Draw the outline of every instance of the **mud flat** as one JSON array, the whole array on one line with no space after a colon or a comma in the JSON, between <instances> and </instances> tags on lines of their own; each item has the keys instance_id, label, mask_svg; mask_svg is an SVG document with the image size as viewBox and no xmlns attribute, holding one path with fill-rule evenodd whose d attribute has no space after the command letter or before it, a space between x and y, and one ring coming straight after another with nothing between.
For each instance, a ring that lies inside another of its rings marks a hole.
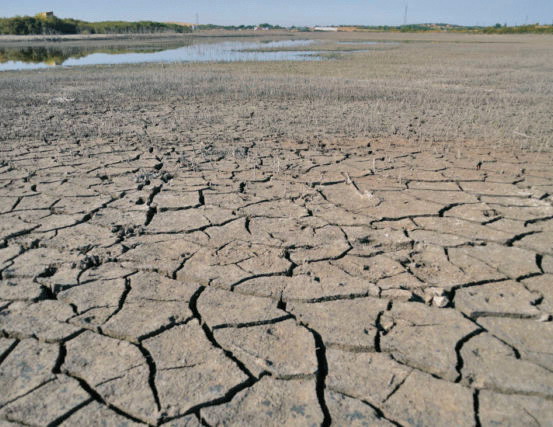
<instances>
[{"instance_id":1,"label":"mud flat","mask_svg":"<svg viewBox=\"0 0 553 427\"><path fill-rule=\"evenodd\" d=\"M551 107L549 55L537 56L551 48L541 38L523 38L503 44L470 39L422 41L382 47L317 63L171 64L7 72L0 74L0 418L3 423L80 425L97 419L109 424L232 425L547 425L553 422L553 157L550 144L551 124L543 110Z\"/></svg>"}]
</instances>

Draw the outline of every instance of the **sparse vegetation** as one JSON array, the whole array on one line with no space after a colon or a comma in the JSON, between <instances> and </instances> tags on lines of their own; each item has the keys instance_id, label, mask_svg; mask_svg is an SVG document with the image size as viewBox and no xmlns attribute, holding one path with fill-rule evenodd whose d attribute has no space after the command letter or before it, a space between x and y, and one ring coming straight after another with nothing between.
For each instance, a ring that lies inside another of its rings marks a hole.
<instances>
[{"instance_id":1,"label":"sparse vegetation","mask_svg":"<svg viewBox=\"0 0 553 427\"><path fill-rule=\"evenodd\" d=\"M27 72L4 72L0 84L3 101L0 122L12 124L2 130L2 140L49 135L53 137L79 137L80 133L105 137L130 131L158 114L156 132L160 136L180 137L171 129L179 129L191 138L209 134L209 138L225 140L257 138L313 139L366 137L377 138L393 136L422 143L442 143L459 144L469 141L506 146L511 144L538 149L552 148L553 123L549 115L553 108L553 90L550 71L553 67L553 48L549 36L531 36L505 35L492 40L482 35L447 34L419 34L313 33L309 36L340 49L339 41L386 40L398 43L366 46L366 51L342 55L337 59L313 62L229 63L205 64L152 64L88 68L86 74L76 70L52 70L39 73ZM53 92L77 100L70 110L61 110L53 120L42 120L52 114L52 106L47 104ZM73 127L61 126L70 114ZM244 120L253 110L255 114L250 120ZM87 112L86 116L76 115L75 111ZM179 113L169 113L169 106Z\"/></svg>"}]
</instances>

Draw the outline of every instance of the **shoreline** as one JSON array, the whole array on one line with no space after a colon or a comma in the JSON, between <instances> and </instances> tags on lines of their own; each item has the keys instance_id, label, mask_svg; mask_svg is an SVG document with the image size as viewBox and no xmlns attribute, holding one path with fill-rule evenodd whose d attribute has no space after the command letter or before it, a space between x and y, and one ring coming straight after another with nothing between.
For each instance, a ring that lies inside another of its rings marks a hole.
<instances>
[{"instance_id":1,"label":"shoreline","mask_svg":"<svg viewBox=\"0 0 553 427\"><path fill-rule=\"evenodd\" d=\"M138 40L143 41L158 41L175 40L189 38L192 34L167 33L169 34L97 34L87 35L83 34L65 35L26 35L22 36L6 35L0 35L0 46L8 45L12 46L32 44L68 43L77 42L116 42L125 41L125 42Z\"/></svg>"},{"instance_id":2,"label":"shoreline","mask_svg":"<svg viewBox=\"0 0 553 427\"><path fill-rule=\"evenodd\" d=\"M27 46L58 45L68 46L78 44L130 44L134 43L151 44L191 39L230 38L259 38L272 37L305 38L319 40L364 40L387 41L424 42L448 42L519 43L523 40L527 42L545 40L551 40L551 35L535 34L524 34L520 35L504 34L481 34L447 33L433 34L421 33L367 32L343 32L335 33L313 32L300 32L284 30L260 31L248 30L242 31L220 30L202 30L189 33L110 34L80 34L58 35L0 35L0 48Z\"/></svg>"},{"instance_id":3,"label":"shoreline","mask_svg":"<svg viewBox=\"0 0 553 427\"><path fill-rule=\"evenodd\" d=\"M142 42L160 42L180 40L184 40L192 38L229 37L253 37L278 36L295 37L298 33L286 31L268 31L264 32L254 31L233 32L229 31L201 31L203 32L183 33L118 34L76 34L54 35L0 35L0 47L22 46L31 44L38 45L57 43L67 44L74 43L108 42L112 43L125 42L125 43L138 41Z\"/></svg>"}]
</instances>

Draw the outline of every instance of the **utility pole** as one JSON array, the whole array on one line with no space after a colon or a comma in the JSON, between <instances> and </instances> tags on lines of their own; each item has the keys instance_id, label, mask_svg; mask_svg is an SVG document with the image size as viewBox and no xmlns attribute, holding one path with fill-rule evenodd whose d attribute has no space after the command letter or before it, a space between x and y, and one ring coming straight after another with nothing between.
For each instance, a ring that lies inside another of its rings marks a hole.
<instances>
[{"instance_id":1,"label":"utility pole","mask_svg":"<svg viewBox=\"0 0 553 427\"><path fill-rule=\"evenodd\" d=\"M407 25L408 8L408 3L406 0L405 5L404 12L403 25Z\"/></svg>"}]
</instances>

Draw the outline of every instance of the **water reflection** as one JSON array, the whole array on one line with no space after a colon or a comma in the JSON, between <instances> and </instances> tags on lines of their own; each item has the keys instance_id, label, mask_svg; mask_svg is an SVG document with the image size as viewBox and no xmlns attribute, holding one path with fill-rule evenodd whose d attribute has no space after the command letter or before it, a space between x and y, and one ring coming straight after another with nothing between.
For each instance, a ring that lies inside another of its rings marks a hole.
<instances>
[{"instance_id":1,"label":"water reflection","mask_svg":"<svg viewBox=\"0 0 553 427\"><path fill-rule=\"evenodd\" d=\"M296 60L310 60L321 59L315 55L321 52L276 50L270 52L264 51L255 51L255 49L266 48L284 49L308 45L315 42L311 40L286 40L276 41L266 40L258 42L239 42L199 43L192 41L169 44L161 46L72 46L29 46L21 48L0 48L0 70L10 70L44 68L51 66L68 66L135 63L148 62L213 62Z\"/></svg>"},{"instance_id":2,"label":"water reflection","mask_svg":"<svg viewBox=\"0 0 553 427\"><path fill-rule=\"evenodd\" d=\"M150 53L165 50L165 48L157 48L141 49L125 47L65 47L61 48L57 47L31 46L20 48L0 48L0 64L4 64L8 62L20 62L26 64L43 64L51 66L62 65L70 58L82 58L94 53L102 52L108 54L120 54L138 51L139 50L143 53Z\"/></svg>"}]
</instances>

